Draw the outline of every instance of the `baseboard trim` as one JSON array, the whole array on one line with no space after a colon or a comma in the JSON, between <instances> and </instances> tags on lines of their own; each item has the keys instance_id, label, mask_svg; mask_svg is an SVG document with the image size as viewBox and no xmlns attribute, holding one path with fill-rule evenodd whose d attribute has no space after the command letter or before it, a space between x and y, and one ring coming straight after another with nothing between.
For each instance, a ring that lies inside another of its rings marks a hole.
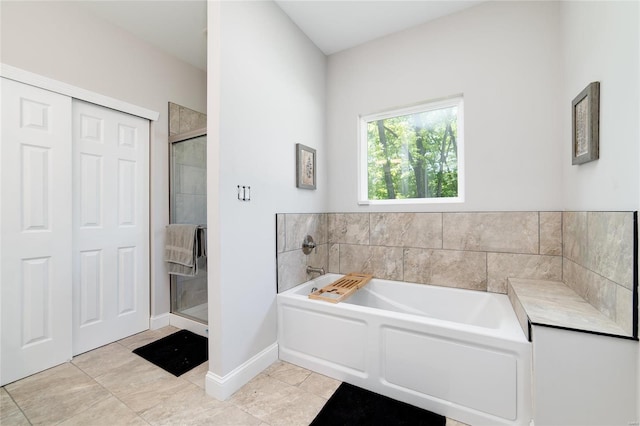
<instances>
[{"instance_id":1,"label":"baseboard trim","mask_svg":"<svg viewBox=\"0 0 640 426\"><path fill-rule=\"evenodd\" d=\"M274 343L223 377L216 374L211 371L208 372L205 379L205 385L206 393L221 401L228 399L234 393L278 359L278 344Z\"/></svg>"},{"instance_id":2,"label":"baseboard trim","mask_svg":"<svg viewBox=\"0 0 640 426\"><path fill-rule=\"evenodd\" d=\"M150 329L153 330L159 329L170 325L170 314L168 313L164 313L159 315L150 317Z\"/></svg>"},{"instance_id":3,"label":"baseboard trim","mask_svg":"<svg viewBox=\"0 0 640 426\"><path fill-rule=\"evenodd\" d=\"M204 337L208 337L208 325L182 317L178 315L173 314L169 314L169 319L170 325L181 329L185 329Z\"/></svg>"}]
</instances>

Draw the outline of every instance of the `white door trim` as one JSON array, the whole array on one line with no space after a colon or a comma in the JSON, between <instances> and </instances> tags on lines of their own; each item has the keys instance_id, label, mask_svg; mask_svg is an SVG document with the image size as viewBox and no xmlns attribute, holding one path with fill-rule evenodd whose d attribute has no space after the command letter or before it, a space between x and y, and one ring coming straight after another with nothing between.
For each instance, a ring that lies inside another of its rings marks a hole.
<instances>
[{"instance_id":1,"label":"white door trim","mask_svg":"<svg viewBox=\"0 0 640 426\"><path fill-rule=\"evenodd\" d=\"M0 63L0 76L12 80L37 87L77 99L93 103L153 121L158 120L159 116L158 112L141 107L116 99L84 89L24 70L4 63Z\"/></svg>"}]
</instances>

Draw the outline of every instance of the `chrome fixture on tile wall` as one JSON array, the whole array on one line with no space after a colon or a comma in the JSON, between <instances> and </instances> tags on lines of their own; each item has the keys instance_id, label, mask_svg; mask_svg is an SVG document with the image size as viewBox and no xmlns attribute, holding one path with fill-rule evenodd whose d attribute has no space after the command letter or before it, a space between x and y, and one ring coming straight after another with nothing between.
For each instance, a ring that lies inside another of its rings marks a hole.
<instances>
[{"instance_id":1,"label":"chrome fixture on tile wall","mask_svg":"<svg viewBox=\"0 0 640 426\"><path fill-rule=\"evenodd\" d=\"M310 235L306 235L304 238L302 245L302 250L305 255L309 255L316 247L316 244L313 239Z\"/></svg>"}]
</instances>

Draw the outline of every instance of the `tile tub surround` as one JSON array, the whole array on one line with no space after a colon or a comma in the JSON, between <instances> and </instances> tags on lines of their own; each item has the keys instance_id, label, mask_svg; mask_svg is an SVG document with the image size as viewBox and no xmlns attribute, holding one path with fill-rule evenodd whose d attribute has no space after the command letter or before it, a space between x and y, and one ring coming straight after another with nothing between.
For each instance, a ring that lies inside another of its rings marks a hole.
<instances>
[{"instance_id":1,"label":"tile tub surround","mask_svg":"<svg viewBox=\"0 0 640 426\"><path fill-rule=\"evenodd\" d=\"M562 212L489 212L467 213L377 213L364 213L277 214L277 229L278 292L282 292L310 279L305 270L307 265L322 266L329 272L341 273L358 272L372 273L378 278L502 293L506 293L507 278L511 277L553 280L562 280ZM300 249L305 234L313 235L319 248L309 256L305 256Z\"/></svg>"},{"instance_id":2,"label":"tile tub surround","mask_svg":"<svg viewBox=\"0 0 640 426\"><path fill-rule=\"evenodd\" d=\"M563 281L580 296L609 318L617 323L628 334L637 336L637 329L634 330L634 292L637 292L637 277L633 277L637 260L634 256L637 227L637 212L563 212L564 259L563 266Z\"/></svg>"},{"instance_id":3,"label":"tile tub surround","mask_svg":"<svg viewBox=\"0 0 640 426\"><path fill-rule=\"evenodd\" d=\"M294 287L308 280L306 266L322 267L327 271L328 265L327 222L327 213L318 214L276 214L276 238L278 293ZM305 235L311 235L317 247L309 255L305 255L301 249Z\"/></svg>"},{"instance_id":4,"label":"tile tub surround","mask_svg":"<svg viewBox=\"0 0 640 426\"><path fill-rule=\"evenodd\" d=\"M529 333L529 321L534 325L541 325L614 336L630 337L628 333L612 320L594 307L563 282L538 280L518 279L509 279L508 295L522 329L526 336L531 340Z\"/></svg>"},{"instance_id":5,"label":"tile tub surround","mask_svg":"<svg viewBox=\"0 0 640 426\"><path fill-rule=\"evenodd\" d=\"M307 265L324 267L327 272L341 273L358 272L372 273L377 278L501 293L507 293L507 278L519 278L548 281L562 281L584 299L630 334L634 332L634 292L638 291L633 272L636 228L636 212L537 212L387 213L376 212L368 213L277 214L277 228L278 293L312 279L305 271ZM312 234L318 245L317 250L307 257L300 250L303 237Z\"/></svg>"}]
</instances>

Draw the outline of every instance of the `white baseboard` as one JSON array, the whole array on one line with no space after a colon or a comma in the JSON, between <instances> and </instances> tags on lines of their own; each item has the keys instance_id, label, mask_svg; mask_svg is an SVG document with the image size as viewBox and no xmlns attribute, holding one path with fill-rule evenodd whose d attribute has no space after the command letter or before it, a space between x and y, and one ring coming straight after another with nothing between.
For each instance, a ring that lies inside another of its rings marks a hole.
<instances>
[{"instance_id":1,"label":"white baseboard","mask_svg":"<svg viewBox=\"0 0 640 426\"><path fill-rule=\"evenodd\" d=\"M153 330L159 329L170 325L170 314L168 313L164 313L159 315L150 317L150 329Z\"/></svg>"},{"instance_id":2,"label":"white baseboard","mask_svg":"<svg viewBox=\"0 0 640 426\"><path fill-rule=\"evenodd\" d=\"M211 371L208 372L205 379L205 388L207 394L214 397L219 400L225 400L278 359L278 344L274 343L223 377L221 377Z\"/></svg>"},{"instance_id":3,"label":"white baseboard","mask_svg":"<svg viewBox=\"0 0 640 426\"><path fill-rule=\"evenodd\" d=\"M181 329L185 329L190 331L201 336L208 338L208 325L182 317L178 315L173 314L169 314L169 321L170 325L174 326Z\"/></svg>"}]
</instances>

